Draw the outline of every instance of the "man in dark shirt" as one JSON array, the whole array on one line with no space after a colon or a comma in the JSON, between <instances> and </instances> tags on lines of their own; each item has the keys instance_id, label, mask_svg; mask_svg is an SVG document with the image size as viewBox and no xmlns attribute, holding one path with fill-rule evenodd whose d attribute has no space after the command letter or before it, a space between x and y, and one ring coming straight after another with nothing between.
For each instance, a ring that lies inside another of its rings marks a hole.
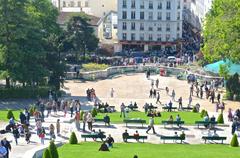
<instances>
[{"instance_id":1,"label":"man in dark shirt","mask_svg":"<svg viewBox=\"0 0 240 158\"><path fill-rule=\"evenodd\" d=\"M99 151L109 151L108 146L107 147L106 142L104 142L101 144L101 148L100 146Z\"/></svg>"},{"instance_id":2,"label":"man in dark shirt","mask_svg":"<svg viewBox=\"0 0 240 158\"><path fill-rule=\"evenodd\" d=\"M113 137L111 137L110 133L106 140L106 142L107 142L109 147L113 147L114 140Z\"/></svg>"},{"instance_id":3,"label":"man in dark shirt","mask_svg":"<svg viewBox=\"0 0 240 158\"><path fill-rule=\"evenodd\" d=\"M5 138L1 141L2 146L4 146L6 148L7 152L6 158L9 158L9 151L11 151L11 145L9 141Z\"/></svg>"},{"instance_id":4,"label":"man in dark shirt","mask_svg":"<svg viewBox=\"0 0 240 158\"><path fill-rule=\"evenodd\" d=\"M125 142L127 142L127 138L129 135L129 134L126 129L125 131L122 135L124 143Z\"/></svg>"}]
</instances>

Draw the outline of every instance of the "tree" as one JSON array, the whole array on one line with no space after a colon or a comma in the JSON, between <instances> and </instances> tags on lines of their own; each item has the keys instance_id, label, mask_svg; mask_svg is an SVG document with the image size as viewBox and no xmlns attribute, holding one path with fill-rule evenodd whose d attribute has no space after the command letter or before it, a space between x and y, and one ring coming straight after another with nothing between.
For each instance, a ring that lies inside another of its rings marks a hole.
<instances>
[{"instance_id":1,"label":"tree","mask_svg":"<svg viewBox=\"0 0 240 158\"><path fill-rule=\"evenodd\" d=\"M59 157L56 145L55 146L54 141L50 141L50 144L48 149L50 153L51 157L52 158L59 158Z\"/></svg>"},{"instance_id":2,"label":"tree","mask_svg":"<svg viewBox=\"0 0 240 158\"><path fill-rule=\"evenodd\" d=\"M233 76L230 76L226 83L226 87L228 94L229 92L230 98L231 99L233 99L234 94L235 95L239 96L237 95L240 95L240 85L239 76L236 72Z\"/></svg>"},{"instance_id":3,"label":"tree","mask_svg":"<svg viewBox=\"0 0 240 158\"><path fill-rule=\"evenodd\" d=\"M8 110L7 117L7 119L11 119L11 118L15 119L14 115L12 111L13 110Z\"/></svg>"},{"instance_id":4,"label":"tree","mask_svg":"<svg viewBox=\"0 0 240 158\"><path fill-rule=\"evenodd\" d=\"M43 154L42 158L52 158L50 153L48 149L49 148L46 148L43 153Z\"/></svg>"},{"instance_id":5,"label":"tree","mask_svg":"<svg viewBox=\"0 0 240 158\"><path fill-rule=\"evenodd\" d=\"M239 29L240 21L240 1L238 0L214 0L212 6L212 8L208 14L207 14L203 32L204 38L204 46L203 48L204 58L211 62L215 61L216 60L226 59L227 58L234 62L239 62L240 60L240 56L239 52L240 48L240 42L239 38L240 34L240 27Z\"/></svg>"},{"instance_id":6,"label":"tree","mask_svg":"<svg viewBox=\"0 0 240 158\"><path fill-rule=\"evenodd\" d=\"M229 69L228 65L224 64L221 64L219 67L219 76L224 77L224 78L226 81L229 77Z\"/></svg>"},{"instance_id":7,"label":"tree","mask_svg":"<svg viewBox=\"0 0 240 158\"><path fill-rule=\"evenodd\" d=\"M79 51L84 53L83 54L84 60L85 58L87 50L88 51L95 51L98 46L98 43L99 41L94 34L94 30L93 29L88 22L89 20L89 19L85 14L81 14L79 15L74 15L69 21L67 25L67 37L70 42L71 40L72 46L74 51L79 52ZM76 53L76 57L78 60L78 53Z\"/></svg>"},{"instance_id":8,"label":"tree","mask_svg":"<svg viewBox=\"0 0 240 158\"><path fill-rule=\"evenodd\" d=\"M78 142L78 140L76 136L75 132L72 132L69 140L69 144L77 144Z\"/></svg>"},{"instance_id":9,"label":"tree","mask_svg":"<svg viewBox=\"0 0 240 158\"><path fill-rule=\"evenodd\" d=\"M238 139L236 134L234 134L231 141L230 145L233 147L238 147L239 145Z\"/></svg>"},{"instance_id":10,"label":"tree","mask_svg":"<svg viewBox=\"0 0 240 158\"><path fill-rule=\"evenodd\" d=\"M219 115L217 120L218 124L224 124L224 122L223 113L219 114Z\"/></svg>"}]
</instances>

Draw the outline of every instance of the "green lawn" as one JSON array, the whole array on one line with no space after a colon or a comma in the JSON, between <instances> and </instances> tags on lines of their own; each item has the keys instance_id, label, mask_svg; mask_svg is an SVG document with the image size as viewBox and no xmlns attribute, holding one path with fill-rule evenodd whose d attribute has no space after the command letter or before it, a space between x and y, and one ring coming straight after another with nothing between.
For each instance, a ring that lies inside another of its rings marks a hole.
<instances>
[{"instance_id":1,"label":"green lawn","mask_svg":"<svg viewBox=\"0 0 240 158\"><path fill-rule=\"evenodd\" d=\"M124 143L118 144L114 144L114 148L109 150L111 152L99 152L100 143L80 143L82 144L74 145L67 144L58 149L59 154L61 158L75 158L73 157L82 158L132 158L136 154L140 158L235 158L239 156L240 152L239 148L234 148L227 145L218 145L214 144L202 145L194 145L172 144L158 144L158 145L143 143L145 144L139 143L130 143L126 144Z\"/></svg>"},{"instance_id":2,"label":"green lawn","mask_svg":"<svg viewBox=\"0 0 240 158\"><path fill-rule=\"evenodd\" d=\"M155 124L160 124L162 120L167 120L171 114L174 118L175 119L177 114L179 114L183 121L185 121L185 124L193 124L196 122L194 121L202 120L201 116L200 118L200 113L186 112L162 112L161 115L163 115L159 118L160 117L155 117ZM146 120L148 122L149 119L144 112L131 112L127 114L128 116L128 118L140 118ZM123 123L122 118L120 118L120 113L118 112L114 112L116 113L108 113L108 114L110 117L112 123ZM97 117L95 118L102 118L106 115L102 113L98 113Z\"/></svg>"},{"instance_id":3,"label":"green lawn","mask_svg":"<svg viewBox=\"0 0 240 158\"><path fill-rule=\"evenodd\" d=\"M8 110L0 110L0 121L5 121L5 122L9 121L7 118L7 116ZM15 118L17 120L19 120L19 115L22 110L12 110Z\"/></svg>"}]
</instances>

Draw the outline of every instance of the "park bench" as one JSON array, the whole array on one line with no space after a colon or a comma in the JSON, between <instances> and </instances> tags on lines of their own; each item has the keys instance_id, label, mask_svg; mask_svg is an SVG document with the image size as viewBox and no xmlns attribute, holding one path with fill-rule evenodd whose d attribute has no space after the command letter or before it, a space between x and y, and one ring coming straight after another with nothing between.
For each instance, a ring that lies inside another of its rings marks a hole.
<instances>
[{"instance_id":1,"label":"park bench","mask_svg":"<svg viewBox=\"0 0 240 158\"><path fill-rule=\"evenodd\" d=\"M188 111L192 111L193 109L193 107L182 107L183 112L184 110Z\"/></svg>"},{"instance_id":2,"label":"park bench","mask_svg":"<svg viewBox=\"0 0 240 158\"><path fill-rule=\"evenodd\" d=\"M94 122L98 123L96 122L104 123L106 127L107 123L104 121L103 117L102 119L98 118L96 118L95 117Z\"/></svg>"},{"instance_id":3,"label":"park bench","mask_svg":"<svg viewBox=\"0 0 240 158\"><path fill-rule=\"evenodd\" d=\"M85 139L83 140L86 141L86 138L90 138L95 139L100 138L101 139L106 138L106 135L102 135L101 137L98 133L94 134L96 133L92 134L82 134L81 137Z\"/></svg>"},{"instance_id":4,"label":"park bench","mask_svg":"<svg viewBox=\"0 0 240 158\"><path fill-rule=\"evenodd\" d=\"M195 121L195 123L198 127L198 129L200 125L204 126L208 126L209 125L213 127L218 124L217 123L216 121L212 122L214 121Z\"/></svg>"},{"instance_id":5,"label":"park bench","mask_svg":"<svg viewBox=\"0 0 240 158\"><path fill-rule=\"evenodd\" d=\"M125 139L135 139L135 141L137 137L139 140L142 139L144 143L144 140L147 139L147 136L138 136L138 137L131 135L133 136L129 136Z\"/></svg>"},{"instance_id":6,"label":"park bench","mask_svg":"<svg viewBox=\"0 0 240 158\"><path fill-rule=\"evenodd\" d=\"M166 111L170 109L169 107L166 106L164 107L161 108ZM177 107L172 107L171 110L175 110L173 111L177 110Z\"/></svg>"},{"instance_id":7,"label":"park bench","mask_svg":"<svg viewBox=\"0 0 240 158\"><path fill-rule=\"evenodd\" d=\"M180 128L182 124L183 126L184 122L185 121L170 121L164 120L166 121L162 121L162 123L164 126L165 129L166 127L166 125L179 125Z\"/></svg>"},{"instance_id":8,"label":"park bench","mask_svg":"<svg viewBox=\"0 0 240 158\"><path fill-rule=\"evenodd\" d=\"M126 123L126 128L127 126L127 124L132 123L133 124L142 124L142 128L144 123L145 124L146 124L146 120L138 119L133 118L131 119L124 119L123 122Z\"/></svg>"},{"instance_id":9,"label":"park bench","mask_svg":"<svg viewBox=\"0 0 240 158\"><path fill-rule=\"evenodd\" d=\"M165 143L165 140L174 140L172 141L176 140L174 141L180 140L182 144L183 140L184 140L186 139L179 136L160 136L160 139L164 141L162 142Z\"/></svg>"},{"instance_id":10,"label":"park bench","mask_svg":"<svg viewBox=\"0 0 240 158\"><path fill-rule=\"evenodd\" d=\"M138 107L132 107L128 106L129 109L133 111L137 111Z\"/></svg>"},{"instance_id":11,"label":"park bench","mask_svg":"<svg viewBox=\"0 0 240 158\"><path fill-rule=\"evenodd\" d=\"M226 140L227 138L228 137L214 136L203 136L202 138L205 142L206 145L207 140L211 140L212 141L217 140L221 140L223 145L223 140Z\"/></svg>"}]
</instances>

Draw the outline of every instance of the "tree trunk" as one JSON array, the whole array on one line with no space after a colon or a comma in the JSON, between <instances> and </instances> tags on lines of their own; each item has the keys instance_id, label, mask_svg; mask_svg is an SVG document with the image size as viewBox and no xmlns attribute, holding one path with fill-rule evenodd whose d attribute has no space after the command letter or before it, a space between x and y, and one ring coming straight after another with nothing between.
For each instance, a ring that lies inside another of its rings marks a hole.
<instances>
[{"instance_id":1,"label":"tree trunk","mask_svg":"<svg viewBox=\"0 0 240 158\"><path fill-rule=\"evenodd\" d=\"M6 88L10 88L10 78L8 76L6 79Z\"/></svg>"}]
</instances>

